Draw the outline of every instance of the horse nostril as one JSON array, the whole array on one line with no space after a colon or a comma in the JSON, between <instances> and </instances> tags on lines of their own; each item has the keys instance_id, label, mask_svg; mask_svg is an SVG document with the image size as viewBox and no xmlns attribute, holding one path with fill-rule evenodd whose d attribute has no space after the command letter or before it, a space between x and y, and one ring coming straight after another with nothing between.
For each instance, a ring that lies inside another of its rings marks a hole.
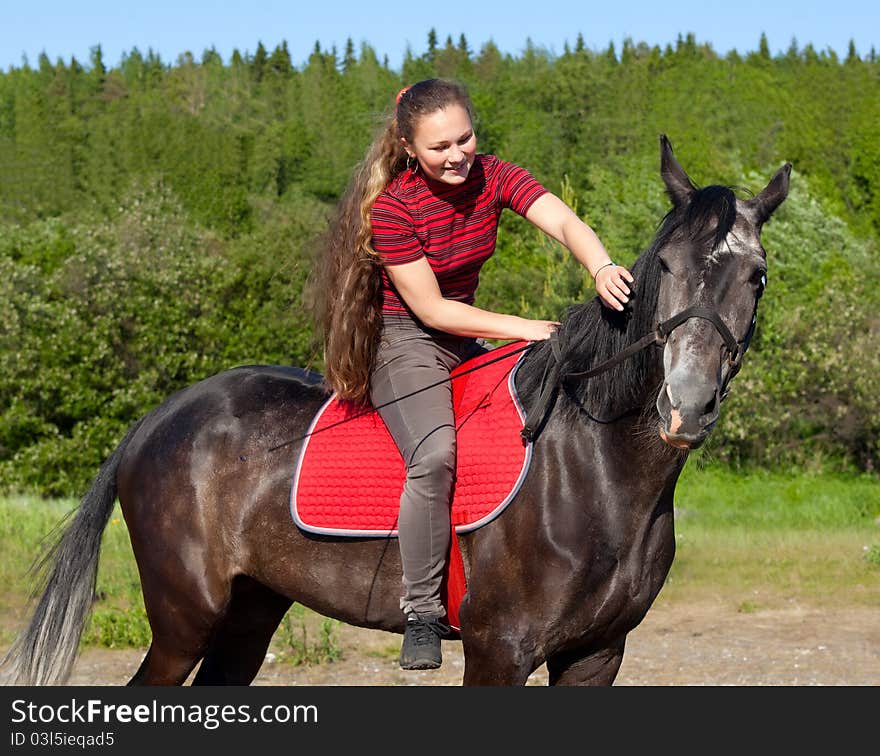
<instances>
[{"instance_id":1,"label":"horse nostril","mask_svg":"<svg viewBox=\"0 0 880 756\"><path fill-rule=\"evenodd\" d=\"M703 416L711 414L715 412L718 405L718 392L716 391L713 396L713 397L704 407L702 412Z\"/></svg>"}]
</instances>

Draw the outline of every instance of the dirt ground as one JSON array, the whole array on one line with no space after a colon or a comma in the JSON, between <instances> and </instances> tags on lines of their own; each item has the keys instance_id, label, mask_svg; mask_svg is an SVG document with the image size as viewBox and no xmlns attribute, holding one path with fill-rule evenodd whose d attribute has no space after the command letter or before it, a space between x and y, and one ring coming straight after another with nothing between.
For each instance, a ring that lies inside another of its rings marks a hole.
<instances>
[{"instance_id":1,"label":"dirt ground","mask_svg":"<svg viewBox=\"0 0 880 756\"><path fill-rule=\"evenodd\" d=\"M829 610L796 607L779 610L742 613L716 605L657 605L631 634L616 686L880 686L880 608L863 607ZM339 628L336 641L343 649L343 659L318 665L295 666L270 654L253 684L264 686L407 686L415 685L458 686L462 681L464 665L461 642L443 642L444 665L437 671L402 671L396 662L401 636L379 631L345 626ZM144 652L136 650L88 650L78 660L69 683L73 685L122 685L136 671ZM546 685L548 677L543 666L530 677L528 685Z\"/></svg>"}]
</instances>

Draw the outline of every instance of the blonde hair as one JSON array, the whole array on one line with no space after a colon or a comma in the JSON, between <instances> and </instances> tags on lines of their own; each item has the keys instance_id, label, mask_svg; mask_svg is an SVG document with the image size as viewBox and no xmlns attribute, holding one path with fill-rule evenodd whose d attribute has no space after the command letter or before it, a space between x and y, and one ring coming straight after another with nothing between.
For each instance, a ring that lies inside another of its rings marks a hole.
<instances>
[{"instance_id":1,"label":"blonde hair","mask_svg":"<svg viewBox=\"0 0 880 756\"><path fill-rule=\"evenodd\" d=\"M428 79L401 91L396 104L362 160L357 166L324 236L312 283L317 329L323 341L325 382L340 398L360 402L368 400L370 374L382 328L381 301L381 262L372 245L371 209L377 198L407 165L407 154L401 142L401 137L411 143L419 119L453 104L460 104L471 114L470 102L464 87L458 83L439 79Z\"/></svg>"}]
</instances>

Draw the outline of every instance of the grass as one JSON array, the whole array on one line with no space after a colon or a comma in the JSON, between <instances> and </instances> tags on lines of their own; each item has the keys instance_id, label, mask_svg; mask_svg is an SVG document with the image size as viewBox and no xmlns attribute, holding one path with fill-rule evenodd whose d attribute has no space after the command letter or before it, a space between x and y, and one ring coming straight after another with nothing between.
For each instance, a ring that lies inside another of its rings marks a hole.
<instances>
[{"instance_id":1,"label":"grass","mask_svg":"<svg viewBox=\"0 0 880 756\"><path fill-rule=\"evenodd\" d=\"M47 500L26 496L0 497L0 587L0 643L8 645L25 620L30 595L37 584L31 571L35 561L51 543L60 523L78 505L75 500ZM144 648L150 644L151 632L141 596L139 578L126 526L117 505L104 532L97 584L96 600L82 637L82 645L109 648ZM273 640L273 648L277 661L296 665L328 662L340 658L342 652L338 640L338 622L321 616L299 605L294 605L285 617Z\"/></svg>"},{"instance_id":2,"label":"grass","mask_svg":"<svg viewBox=\"0 0 880 756\"><path fill-rule=\"evenodd\" d=\"M320 616L300 605L296 604L286 614L273 639L278 661L295 665L314 664L336 661L342 657L342 651L338 639L339 622ZM317 638L311 638L310 633L316 634Z\"/></svg>"},{"instance_id":3,"label":"grass","mask_svg":"<svg viewBox=\"0 0 880 756\"><path fill-rule=\"evenodd\" d=\"M751 471L746 474L719 467L699 467L687 464L676 489L676 513L686 521L689 515L696 515L705 527L722 528L737 526L758 530L788 529L796 531L808 529L833 530L850 527L870 529L880 515L880 479L867 475L859 476L775 473L763 471Z\"/></svg>"},{"instance_id":4,"label":"grass","mask_svg":"<svg viewBox=\"0 0 880 756\"><path fill-rule=\"evenodd\" d=\"M688 465L676 490L676 558L658 602L721 601L745 614L790 605L823 607L880 605L880 481L868 476L828 476L755 472L744 475L722 468L701 468ZM77 504L71 500L55 501L19 496L0 499L0 641L7 645L25 618L27 596L36 584L27 571L58 521ZM83 644L107 647L146 647L151 635L141 600L139 580L126 528L117 507L104 534L95 606L83 638ZM279 661L295 664L323 663L341 657L337 623L296 605L287 614L273 641L272 649Z\"/></svg>"},{"instance_id":5,"label":"grass","mask_svg":"<svg viewBox=\"0 0 880 756\"><path fill-rule=\"evenodd\" d=\"M659 601L724 599L748 611L798 604L822 607L853 605L880 607L880 482L869 476L787 475L757 471L744 475L722 468L686 468L676 490L676 557Z\"/></svg>"}]
</instances>

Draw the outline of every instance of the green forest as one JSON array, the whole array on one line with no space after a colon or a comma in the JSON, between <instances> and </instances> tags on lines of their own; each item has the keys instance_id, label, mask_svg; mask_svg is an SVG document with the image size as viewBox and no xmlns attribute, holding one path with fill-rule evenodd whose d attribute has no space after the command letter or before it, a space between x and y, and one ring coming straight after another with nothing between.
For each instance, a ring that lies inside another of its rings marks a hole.
<instances>
[{"instance_id":1,"label":"green forest","mask_svg":"<svg viewBox=\"0 0 880 756\"><path fill-rule=\"evenodd\" d=\"M302 295L315 259L317 238L400 87L434 75L465 82L474 103L479 149L525 167L591 224L616 260L629 266L649 244L669 206L659 174L659 134L667 133L681 163L696 183L733 185L742 196L759 192L784 161L794 164L790 196L764 230L769 272L755 337L702 458L736 468L812 469L877 475L880 446L880 67L875 54L850 48L846 57L793 42L785 53L772 55L762 35L751 52L721 54L687 34L663 48L632 41L598 50L578 42L556 55L527 41L519 54L502 53L492 42L472 50L466 38L439 40L432 30L422 52L409 51L397 71L368 44L328 50L318 45L296 66L286 44L223 58L213 49L167 61L135 49L113 64L95 46L88 61L40 59L0 74L0 491L79 496L131 423L179 388L240 364L293 364L321 370L321 354ZM560 317L568 306L593 296L590 280L564 250L513 213L503 214L497 252L483 270L477 305L535 317Z\"/></svg>"}]
</instances>

